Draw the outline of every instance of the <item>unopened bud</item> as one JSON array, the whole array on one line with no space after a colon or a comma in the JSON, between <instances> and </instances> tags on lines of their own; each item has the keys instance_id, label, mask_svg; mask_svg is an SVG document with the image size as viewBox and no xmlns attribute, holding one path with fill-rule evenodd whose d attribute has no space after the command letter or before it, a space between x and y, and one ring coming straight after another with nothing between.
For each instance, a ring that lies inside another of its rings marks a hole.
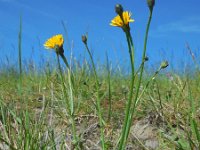
<instances>
[{"instance_id":1,"label":"unopened bud","mask_svg":"<svg viewBox=\"0 0 200 150\"><path fill-rule=\"evenodd\" d=\"M147 0L147 4L148 4L150 10L152 11L155 4L155 0Z\"/></svg>"},{"instance_id":2,"label":"unopened bud","mask_svg":"<svg viewBox=\"0 0 200 150\"><path fill-rule=\"evenodd\" d=\"M161 69L166 69L164 68L168 67L169 63L168 65L168 61L163 61L160 66Z\"/></svg>"},{"instance_id":3,"label":"unopened bud","mask_svg":"<svg viewBox=\"0 0 200 150\"><path fill-rule=\"evenodd\" d=\"M121 4L116 4L115 8L115 12L120 16L121 16L123 12L123 8Z\"/></svg>"},{"instance_id":4,"label":"unopened bud","mask_svg":"<svg viewBox=\"0 0 200 150\"><path fill-rule=\"evenodd\" d=\"M148 61L150 59L146 56L145 55L144 61Z\"/></svg>"},{"instance_id":5,"label":"unopened bud","mask_svg":"<svg viewBox=\"0 0 200 150\"><path fill-rule=\"evenodd\" d=\"M82 42L85 44L87 44L87 37L84 35L82 35Z\"/></svg>"}]
</instances>

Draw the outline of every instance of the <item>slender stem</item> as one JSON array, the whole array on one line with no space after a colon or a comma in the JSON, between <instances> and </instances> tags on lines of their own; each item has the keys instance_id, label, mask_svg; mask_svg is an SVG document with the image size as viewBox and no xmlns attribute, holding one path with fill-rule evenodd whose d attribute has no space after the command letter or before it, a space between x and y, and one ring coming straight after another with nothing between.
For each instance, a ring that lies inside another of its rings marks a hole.
<instances>
[{"instance_id":1,"label":"slender stem","mask_svg":"<svg viewBox=\"0 0 200 150\"><path fill-rule=\"evenodd\" d=\"M76 146L77 142L76 129L74 119L74 113L71 112L70 105L67 99L67 96L66 87L64 83L64 79L61 67L60 62L59 54L57 52L56 55L57 53L58 68L60 73L61 79L62 84L64 93L64 97L66 100L67 108L69 112L68 111L70 119L70 120L72 124L72 130L74 141L73 145L74 143L77 150L77 144ZM60 56L63 58L61 55Z\"/></svg>"},{"instance_id":2,"label":"slender stem","mask_svg":"<svg viewBox=\"0 0 200 150\"><path fill-rule=\"evenodd\" d=\"M126 37L128 42L129 49L129 53L131 61L132 74L132 78L135 78L133 77L135 72L134 63L134 45L132 39L132 35L131 37L130 31L126 33Z\"/></svg>"},{"instance_id":3,"label":"slender stem","mask_svg":"<svg viewBox=\"0 0 200 150\"><path fill-rule=\"evenodd\" d=\"M85 44L86 48L87 51L90 57L92 63L92 67L94 71L95 78L96 82L97 82L96 85L98 82L98 86L99 86L99 82L98 79L96 70L95 66L92 55L89 49L87 44Z\"/></svg>"},{"instance_id":4,"label":"slender stem","mask_svg":"<svg viewBox=\"0 0 200 150\"><path fill-rule=\"evenodd\" d=\"M136 106L137 104L141 98L148 87L151 82L152 80L153 82L153 79L157 76L161 69L160 67L153 75L150 79L146 84L141 93L138 97L136 101Z\"/></svg>"},{"instance_id":5,"label":"slender stem","mask_svg":"<svg viewBox=\"0 0 200 150\"><path fill-rule=\"evenodd\" d=\"M22 54L21 50L22 52L22 46L21 48L22 42L22 17L20 17L20 27L18 37L18 56L19 70L19 75L20 75L19 79L20 79L19 87L20 97L22 93L21 94L22 82L22 61L21 57L22 59L21 52Z\"/></svg>"},{"instance_id":6,"label":"slender stem","mask_svg":"<svg viewBox=\"0 0 200 150\"><path fill-rule=\"evenodd\" d=\"M64 79L61 67L60 62L59 54L57 54L57 59L58 67L61 78L61 80L63 88L65 99L67 96L67 94L65 89L66 89L64 82ZM67 103L67 107L69 108L69 103Z\"/></svg>"},{"instance_id":7,"label":"slender stem","mask_svg":"<svg viewBox=\"0 0 200 150\"><path fill-rule=\"evenodd\" d=\"M128 125L127 123L129 119L129 116L132 102L133 94L134 82L135 78L134 63L134 47L131 36L130 32L128 32L130 31L126 32L126 37L128 45L130 58L131 62L131 68L132 70L131 79L130 92L128 102L126 106L126 110L124 123L121 135L120 143L119 148L119 150L125 149L124 148L126 141L126 137L125 139L126 135L127 125Z\"/></svg>"},{"instance_id":8,"label":"slender stem","mask_svg":"<svg viewBox=\"0 0 200 150\"><path fill-rule=\"evenodd\" d=\"M108 94L109 103L109 107L108 118L108 122L110 122L112 114L112 102L111 98L112 100L111 87L111 78L110 80L111 72L109 62L109 61L107 53L106 52L107 63L108 77L108 92L109 96Z\"/></svg>"},{"instance_id":9,"label":"slender stem","mask_svg":"<svg viewBox=\"0 0 200 150\"><path fill-rule=\"evenodd\" d=\"M68 62L65 56L63 55L65 54L60 54L60 55L64 62L67 68L70 69L69 63Z\"/></svg>"},{"instance_id":10,"label":"slender stem","mask_svg":"<svg viewBox=\"0 0 200 150\"><path fill-rule=\"evenodd\" d=\"M131 121L132 121L136 106L139 93L140 89L141 82L144 70L144 65L145 61L144 61L146 54L146 49L147 45L148 35L149 30L152 17L152 13L153 11L154 10L150 11L149 19L148 20L145 34L144 45L143 53L142 58L142 63L140 73L139 79L136 87L136 93L133 106L131 110L130 115L127 126L126 134L126 138L127 138L130 130L131 125Z\"/></svg>"},{"instance_id":11,"label":"slender stem","mask_svg":"<svg viewBox=\"0 0 200 150\"><path fill-rule=\"evenodd\" d=\"M99 83L96 70L92 55L88 47L87 43L85 43L85 46L90 57L92 63L92 67L94 72L96 82L97 96L97 109L99 120L100 125L101 139L102 149L104 150L106 149L105 145L104 134L104 128L102 116L100 102L99 86Z\"/></svg>"},{"instance_id":12,"label":"slender stem","mask_svg":"<svg viewBox=\"0 0 200 150\"><path fill-rule=\"evenodd\" d=\"M75 86L75 78L73 73L67 60L64 54L59 54L64 62L67 68L67 69L70 73L70 77L73 87L73 88L76 92L76 88L74 88Z\"/></svg>"}]
</instances>

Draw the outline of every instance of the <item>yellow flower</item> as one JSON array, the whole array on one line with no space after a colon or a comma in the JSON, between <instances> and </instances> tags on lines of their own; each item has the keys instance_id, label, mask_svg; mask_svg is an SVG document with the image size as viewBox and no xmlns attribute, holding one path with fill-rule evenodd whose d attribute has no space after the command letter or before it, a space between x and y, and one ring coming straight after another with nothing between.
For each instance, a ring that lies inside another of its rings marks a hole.
<instances>
[{"instance_id":1,"label":"yellow flower","mask_svg":"<svg viewBox=\"0 0 200 150\"><path fill-rule=\"evenodd\" d=\"M128 26L129 24L129 22L134 22L133 18L132 20L131 17L131 13L127 11L126 11L124 12L123 13L123 20L124 20L123 22L121 18L118 14L111 22L110 25L112 26L123 27L124 25Z\"/></svg>"},{"instance_id":2,"label":"yellow flower","mask_svg":"<svg viewBox=\"0 0 200 150\"><path fill-rule=\"evenodd\" d=\"M44 47L47 49L54 49L58 46L60 49L63 45L64 41L62 34L57 34L59 35L56 35L50 38L45 42Z\"/></svg>"}]
</instances>

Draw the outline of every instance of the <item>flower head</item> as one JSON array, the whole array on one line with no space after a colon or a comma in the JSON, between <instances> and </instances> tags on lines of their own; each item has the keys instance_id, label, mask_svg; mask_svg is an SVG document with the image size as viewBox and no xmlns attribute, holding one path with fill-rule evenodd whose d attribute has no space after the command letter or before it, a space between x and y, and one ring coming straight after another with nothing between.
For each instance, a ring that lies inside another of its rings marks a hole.
<instances>
[{"instance_id":1,"label":"flower head","mask_svg":"<svg viewBox=\"0 0 200 150\"><path fill-rule=\"evenodd\" d=\"M122 27L130 25L129 24L129 22L134 22L133 18L132 20L131 17L131 13L127 11L124 11L122 15L123 19L122 21L122 18L118 15L111 21L110 25L113 26Z\"/></svg>"},{"instance_id":2,"label":"flower head","mask_svg":"<svg viewBox=\"0 0 200 150\"><path fill-rule=\"evenodd\" d=\"M64 40L62 34L57 34L59 35L56 35L50 38L45 42L44 47L47 49L57 49L58 47L61 48L63 47Z\"/></svg>"}]
</instances>

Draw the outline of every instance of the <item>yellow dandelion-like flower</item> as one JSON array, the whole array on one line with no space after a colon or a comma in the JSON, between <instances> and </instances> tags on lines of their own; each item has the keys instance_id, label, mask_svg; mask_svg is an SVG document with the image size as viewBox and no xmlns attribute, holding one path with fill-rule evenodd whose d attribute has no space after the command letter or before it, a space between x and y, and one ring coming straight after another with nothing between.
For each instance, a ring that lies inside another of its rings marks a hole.
<instances>
[{"instance_id":1,"label":"yellow dandelion-like flower","mask_svg":"<svg viewBox=\"0 0 200 150\"><path fill-rule=\"evenodd\" d=\"M111 21L110 25L112 26L123 27L124 25L128 26L129 24L129 22L134 22L133 18L132 20L131 17L131 13L127 11L123 12L122 16L123 14L123 21L119 15L118 15Z\"/></svg>"},{"instance_id":2,"label":"yellow dandelion-like flower","mask_svg":"<svg viewBox=\"0 0 200 150\"><path fill-rule=\"evenodd\" d=\"M47 49L54 49L58 46L60 49L62 47L64 42L64 38L63 38L62 34L57 34L59 35L56 35L50 38L45 42L44 47Z\"/></svg>"}]
</instances>

